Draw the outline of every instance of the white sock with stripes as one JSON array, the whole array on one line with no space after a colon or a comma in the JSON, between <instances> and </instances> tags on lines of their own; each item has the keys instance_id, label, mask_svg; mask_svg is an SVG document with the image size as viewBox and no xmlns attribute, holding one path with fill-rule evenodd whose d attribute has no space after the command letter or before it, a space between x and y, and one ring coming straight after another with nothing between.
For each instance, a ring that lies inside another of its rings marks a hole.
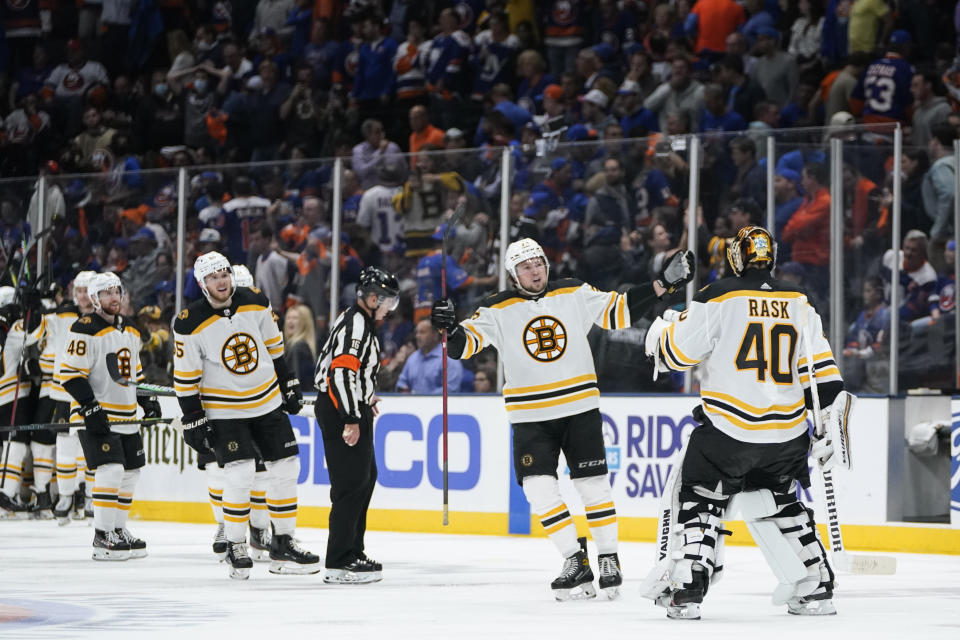
<instances>
[{"instance_id":1,"label":"white sock with stripes","mask_svg":"<svg viewBox=\"0 0 960 640\"><path fill-rule=\"evenodd\" d=\"M224 486L224 482L223 471L216 462L210 462L205 467L205 473L208 489L209 500L215 522L222 525L224 521L222 506Z\"/></svg>"},{"instance_id":2,"label":"white sock with stripes","mask_svg":"<svg viewBox=\"0 0 960 640\"><path fill-rule=\"evenodd\" d=\"M76 489L78 482L77 455L80 448L78 436L65 433L58 433L56 441L56 474L57 486L60 496L72 496Z\"/></svg>"},{"instance_id":3,"label":"white sock with stripes","mask_svg":"<svg viewBox=\"0 0 960 640\"><path fill-rule=\"evenodd\" d=\"M269 481L267 503L271 520L278 535L294 535L298 505L297 500L297 482L300 466L299 456L291 456L277 461L265 462L269 473Z\"/></svg>"},{"instance_id":4,"label":"white sock with stripes","mask_svg":"<svg viewBox=\"0 0 960 640\"><path fill-rule=\"evenodd\" d=\"M251 492L251 507L250 522L253 527L260 529L268 528L270 523L270 518L268 512L266 498L270 475L268 471L256 471Z\"/></svg>"},{"instance_id":5,"label":"white sock with stripes","mask_svg":"<svg viewBox=\"0 0 960 640\"><path fill-rule=\"evenodd\" d=\"M26 455L27 447L25 443L10 441L1 453L0 462L6 461L5 469L0 471L0 473L5 473L2 491L9 497L16 495L19 491L21 483L23 461Z\"/></svg>"},{"instance_id":6,"label":"white sock with stripes","mask_svg":"<svg viewBox=\"0 0 960 640\"><path fill-rule=\"evenodd\" d=\"M604 475L573 479L572 482L580 495L585 507L586 516L590 531L597 547L598 554L616 553L618 548L618 529L617 518L608 476Z\"/></svg>"},{"instance_id":7,"label":"white sock with stripes","mask_svg":"<svg viewBox=\"0 0 960 640\"><path fill-rule=\"evenodd\" d=\"M140 469L134 470L126 470L123 475L118 496L118 505L115 528L125 528L133 500L134 491L140 475Z\"/></svg>"},{"instance_id":8,"label":"white sock with stripes","mask_svg":"<svg viewBox=\"0 0 960 640\"><path fill-rule=\"evenodd\" d=\"M35 490L39 493L46 491L52 477L54 468L53 453L54 446L32 442L30 446L33 457L33 470L34 478L33 485Z\"/></svg>"},{"instance_id":9,"label":"white sock with stripes","mask_svg":"<svg viewBox=\"0 0 960 640\"><path fill-rule=\"evenodd\" d=\"M94 525L96 529L104 531L111 531L115 528L118 509L118 498L124 474L123 465L112 463L99 466L96 470L92 488L94 519Z\"/></svg>"},{"instance_id":10,"label":"white sock with stripes","mask_svg":"<svg viewBox=\"0 0 960 640\"><path fill-rule=\"evenodd\" d=\"M538 514L542 525L548 536L565 558L574 554L580 550L576 529L569 511L560 495L558 481L555 477L543 475L524 477L523 484L524 492L534 513Z\"/></svg>"},{"instance_id":11,"label":"white sock with stripes","mask_svg":"<svg viewBox=\"0 0 960 640\"><path fill-rule=\"evenodd\" d=\"M231 542L244 542L247 538L247 527L250 515L250 497L255 474L255 462L252 458L228 463L224 466L223 513L226 539Z\"/></svg>"}]
</instances>

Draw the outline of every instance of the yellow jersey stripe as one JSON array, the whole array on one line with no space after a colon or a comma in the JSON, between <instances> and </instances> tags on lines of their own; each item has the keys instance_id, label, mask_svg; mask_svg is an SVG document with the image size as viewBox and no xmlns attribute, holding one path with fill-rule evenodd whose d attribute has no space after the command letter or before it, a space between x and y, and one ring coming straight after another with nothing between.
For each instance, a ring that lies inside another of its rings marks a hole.
<instances>
[{"instance_id":1,"label":"yellow jersey stripe","mask_svg":"<svg viewBox=\"0 0 960 640\"><path fill-rule=\"evenodd\" d=\"M280 393L279 386L276 389L263 399L259 401L246 403L242 402L208 402L204 401L203 405L205 409L252 409L260 407L279 397Z\"/></svg>"},{"instance_id":2,"label":"yellow jersey stripe","mask_svg":"<svg viewBox=\"0 0 960 640\"><path fill-rule=\"evenodd\" d=\"M242 391L238 391L223 389L208 387L200 387L201 393L206 394L220 396L226 396L242 398L258 394L266 390L278 380L274 374L271 379L259 386L251 389L246 389Z\"/></svg>"},{"instance_id":3,"label":"yellow jersey stripe","mask_svg":"<svg viewBox=\"0 0 960 640\"><path fill-rule=\"evenodd\" d=\"M805 422L806 417L805 413L795 419L788 422L779 422L751 423L744 421L738 417L717 407L705 403L703 406L707 412L720 416L729 422L742 429L752 431L779 430L789 430Z\"/></svg>"},{"instance_id":4,"label":"yellow jersey stripe","mask_svg":"<svg viewBox=\"0 0 960 640\"><path fill-rule=\"evenodd\" d=\"M604 503L600 504L591 506L586 506L584 511L588 512L609 509L614 507L614 503L611 501Z\"/></svg>"},{"instance_id":5,"label":"yellow jersey stripe","mask_svg":"<svg viewBox=\"0 0 960 640\"><path fill-rule=\"evenodd\" d=\"M597 382L596 374L586 374L577 377L546 384L523 387L503 388L503 395L520 395L528 393L553 390L588 382Z\"/></svg>"},{"instance_id":6,"label":"yellow jersey stripe","mask_svg":"<svg viewBox=\"0 0 960 640\"><path fill-rule=\"evenodd\" d=\"M212 315L199 324L191 333L191 335L196 335L200 333L205 329L214 323L222 318L222 316L216 315Z\"/></svg>"},{"instance_id":7,"label":"yellow jersey stripe","mask_svg":"<svg viewBox=\"0 0 960 640\"><path fill-rule=\"evenodd\" d=\"M764 408L753 406L742 401L731 395L720 392L714 391L701 390L701 396L708 398L713 398L724 401L752 414L757 414L759 418L764 414L772 412L785 413L791 413L805 406L802 397L798 402L791 405L774 405Z\"/></svg>"},{"instance_id":8,"label":"yellow jersey stripe","mask_svg":"<svg viewBox=\"0 0 960 640\"><path fill-rule=\"evenodd\" d=\"M580 400L590 397L599 397L599 389L590 389L579 393L567 396L563 396L553 399L537 402L520 402L505 406L508 412L520 410L526 410L546 408L574 402Z\"/></svg>"},{"instance_id":9,"label":"yellow jersey stripe","mask_svg":"<svg viewBox=\"0 0 960 640\"><path fill-rule=\"evenodd\" d=\"M688 366L693 366L700 362L686 355L677 347L677 343L674 334L674 329L675 325L671 323L668 330L670 341L670 345L674 354L684 364Z\"/></svg>"},{"instance_id":10,"label":"yellow jersey stripe","mask_svg":"<svg viewBox=\"0 0 960 640\"><path fill-rule=\"evenodd\" d=\"M246 305L242 305L237 308L237 313L254 311L253 312L266 310L268 308L261 305L251 304Z\"/></svg>"},{"instance_id":11,"label":"yellow jersey stripe","mask_svg":"<svg viewBox=\"0 0 960 640\"><path fill-rule=\"evenodd\" d=\"M616 303L617 295L616 293L612 293L611 298L604 310L603 316L603 320L602 329L611 329L609 321L609 313L613 305Z\"/></svg>"}]
</instances>

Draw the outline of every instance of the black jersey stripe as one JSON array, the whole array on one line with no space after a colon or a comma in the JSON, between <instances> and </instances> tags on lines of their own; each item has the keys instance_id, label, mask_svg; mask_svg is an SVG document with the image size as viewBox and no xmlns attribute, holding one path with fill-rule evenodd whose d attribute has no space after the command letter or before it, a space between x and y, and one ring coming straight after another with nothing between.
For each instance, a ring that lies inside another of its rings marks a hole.
<instances>
[{"instance_id":1,"label":"black jersey stripe","mask_svg":"<svg viewBox=\"0 0 960 640\"><path fill-rule=\"evenodd\" d=\"M786 422L800 417L806 412L806 408L802 406L792 413L767 413L760 417L748 413L730 404L712 398L702 397L703 403L711 406L724 412L735 415L746 421L761 424L767 422Z\"/></svg>"},{"instance_id":2,"label":"black jersey stripe","mask_svg":"<svg viewBox=\"0 0 960 640\"><path fill-rule=\"evenodd\" d=\"M579 385L535 394L530 394L519 396L504 396L504 400L505 404L518 403L554 398L593 388L597 388L597 382L590 382Z\"/></svg>"}]
</instances>

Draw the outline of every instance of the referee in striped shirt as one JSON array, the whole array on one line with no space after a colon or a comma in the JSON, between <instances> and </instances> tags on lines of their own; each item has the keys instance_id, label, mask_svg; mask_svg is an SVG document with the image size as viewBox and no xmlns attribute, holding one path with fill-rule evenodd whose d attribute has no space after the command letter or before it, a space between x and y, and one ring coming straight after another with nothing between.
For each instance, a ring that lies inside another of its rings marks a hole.
<instances>
[{"instance_id":1,"label":"referee in striped shirt","mask_svg":"<svg viewBox=\"0 0 960 640\"><path fill-rule=\"evenodd\" d=\"M327 570L324 580L329 583L362 583L378 581L382 575L382 566L364 554L364 538L367 511L377 478L373 438L373 422L379 400L374 391L380 356L376 331L378 322L398 306L399 286L396 276L375 267L367 267L361 274L356 304L339 315L319 356L315 376L318 393L315 412L322 434L331 487L331 506L325 566Z\"/></svg>"}]
</instances>

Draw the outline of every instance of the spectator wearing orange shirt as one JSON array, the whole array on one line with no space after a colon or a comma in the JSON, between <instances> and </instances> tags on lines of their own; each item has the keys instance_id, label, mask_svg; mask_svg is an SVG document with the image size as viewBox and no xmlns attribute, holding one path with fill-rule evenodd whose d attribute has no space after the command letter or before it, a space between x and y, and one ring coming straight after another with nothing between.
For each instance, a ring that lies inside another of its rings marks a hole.
<instances>
[{"instance_id":1,"label":"spectator wearing orange shirt","mask_svg":"<svg viewBox=\"0 0 960 640\"><path fill-rule=\"evenodd\" d=\"M828 182L827 170L822 163L808 163L803 167L802 182L806 197L783 229L783 240L791 245L792 260L803 265L808 290L815 303L820 303L828 290L830 249L830 193L826 186ZM818 308L824 308L818 304Z\"/></svg>"},{"instance_id":2,"label":"spectator wearing orange shirt","mask_svg":"<svg viewBox=\"0 0 960 640\"><path fill-rule=\"evenodd\" d=\"M732 0L698 0L688 15L684 23L684 31L691 38L696 34L694 51L700 55L718 54L726 52L726 37L745 22L745 13L743 7Z\"/></svg>"},{"instance_id":3,"label":"spectator wearing orange shirt","mask_svg":"<svg viewBox=\"0 0 960 640\"><path fill-rule=\"evenodd\" d=\"M424 145L429 144L444 148L444 131L432 125L429 121L427 109L421 105L416 105L411 108L409 112L409 121L411 132L409 139L409 150L411 154L417 153ZM414 161L411 157L411 163Z\"/></svg>"}]
</instances>

